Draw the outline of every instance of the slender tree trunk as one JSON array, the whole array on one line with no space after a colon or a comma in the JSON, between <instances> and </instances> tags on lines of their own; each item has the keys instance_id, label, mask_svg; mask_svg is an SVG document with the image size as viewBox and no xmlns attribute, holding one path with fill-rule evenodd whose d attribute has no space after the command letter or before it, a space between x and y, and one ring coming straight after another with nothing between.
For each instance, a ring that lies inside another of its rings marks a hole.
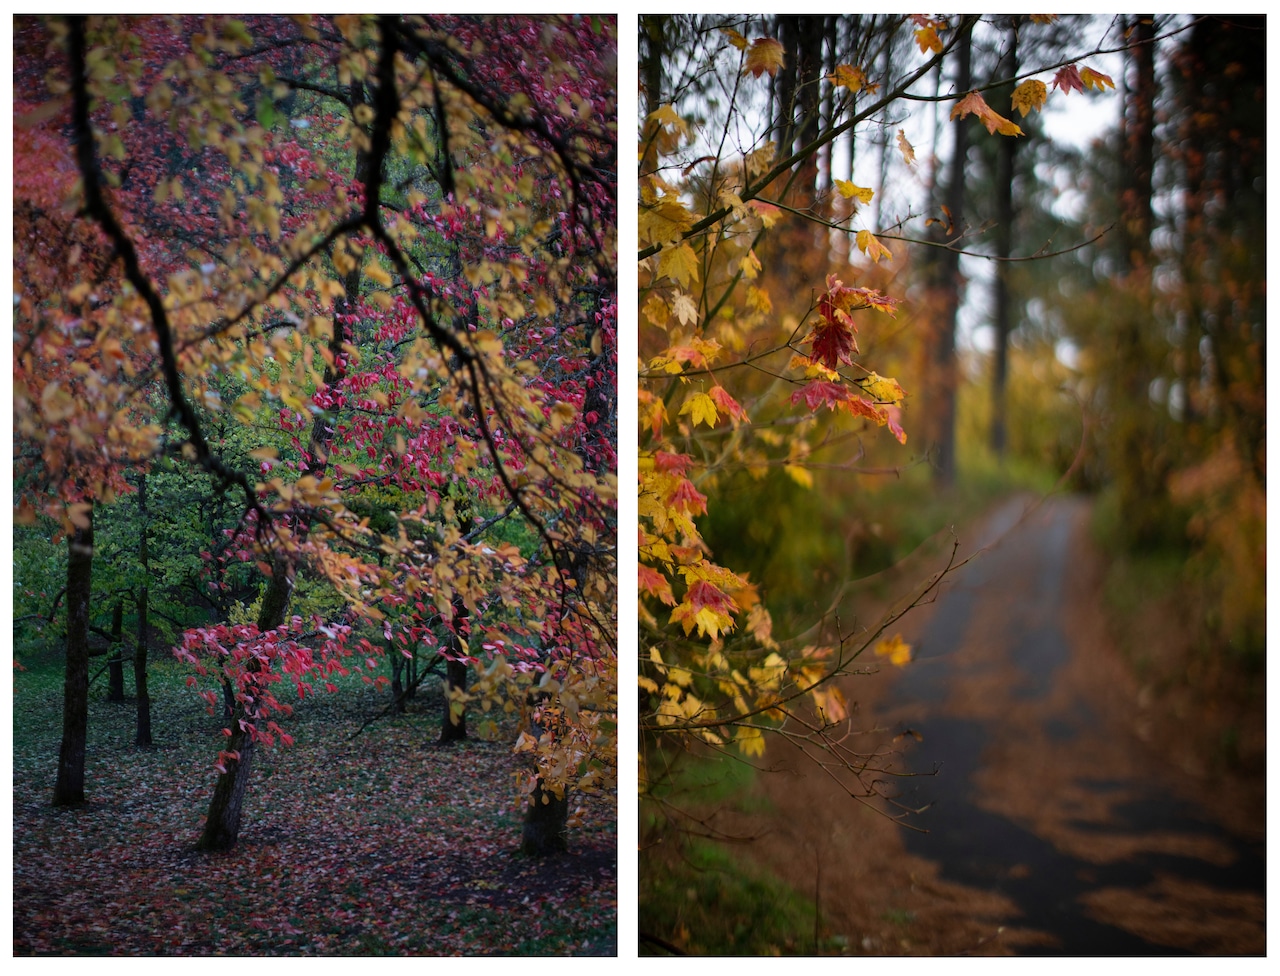
<instances>
[{"instance_id":1,"label":"slender tree trunk","mask_svg":"<svg viewBox=\"0 0 1280 976\"><path fill-rule=\"evenodd\" d=\"M1009 334L1012 328L1012 303L1008 282L1010 270L1008 259L1012 252L1014 211L1013 204L1013 186L1015 175L1015 156L1018 145L1018 139L1005 137L997 145L995 252L997 257L994 287L994 322L996 338L993 360L990 444L997 457L1003 459L1006 452L1006 396ZM1016 22L1012 30L1008 55L1001 65L1000 74L1004 77L1016 77L1018 72L1017 32Z\"/></svg>"},{"instance_id":2,"label":"slender tree trunk","mask_svg":"<svg viewBox=\"0 0 1280 976\"><path fill-rule=\"evenodd\" d=\"M935 482L945 488L954 483L956 474L955 443L957 368L955 353L955 336L962 291L958 252L944 249L936 264L936 284L939 306L936 310L938 324L931 350L933 388L930 392L935 398L932 437ZM952 126L954 139L946 191L946 203L952 223L958 232L964 228L965 165L969 142L969 128L976 123L971 119L956 119ZM973 20L966 20L956 47L957 61L956 92L967 92L972 85L971 62Z\"/></svg>"},{"instance_id":3,"label":"slender tree trunk","mask_svg":"<svg viewBox=\"0 0 1280 976\"><path fill-rule=\"evenodd\" d=\"M137 601L138 616L134 666L136 707L136 723L135 746L147 748L152 746L151 715L147 676L149 589L148 515L146 490L147 481L145 473L139 479L138 501L141 525L141 532L139 556L143 574L143 582L139 589Z\"/></svg>"},{"instance_id":4,"label":"slender tree trunk","mask_svg":"<svg viewBox=\"0 0 1280 976\"><path fill-rule=\"evenodd\" d=\"M134 665L136 708L136 723L135 746L144 747L152 747L151 716L147 669L148 587L144 584L140 588L138 596L138 623Z\"/></svg>"},{"instance_id":5,"label":"slender tree trunk","mask_svg":"<svg viewBox=\"0 0 1280 976\"><path fill-rule=\"evenodd\" d=\"M216 783L202 835L196 845L199 850L212 851L228 850L236 843L240 827L244 797L250 774L256 743L252 736L241 727L241 720L249 720L244 708L238 701L232 715L231 726L232 734L224 751L238 754L238 758L228 759ZM294 566L284 555L277 555L272 561L272 575L264 594L257 624L260 634L275 629L284 622L294 584ZM251 663L249 671L256 670Z\"/></svg>"},{"instance_id":6,"label":"slender tree trunk","mask_svg":"<svg viewBox=\"0 0 1280 976\"><path fill-rule=\"evenodd\" d=\"M63 732L53 801L54 805L71 805L84 803L84 775L87 729L88 689L88 630L91 600L93 543L92 509L89 510L87 527L75 529L68 539L68 562L66 600L68 614L64 692Z\"/></svg>"},{"instance_id":7,"label":"slender tree trunk","mask_svg":"<svg viewBox=\"0 0 1280 976\"><path fill-rule=\"evenodd\" d=\"M115 703L124 702L123 657L123 602L118 597L113 609L111 636L111 646L108 659L108 701Z\"/></svg>"}]
</instances>

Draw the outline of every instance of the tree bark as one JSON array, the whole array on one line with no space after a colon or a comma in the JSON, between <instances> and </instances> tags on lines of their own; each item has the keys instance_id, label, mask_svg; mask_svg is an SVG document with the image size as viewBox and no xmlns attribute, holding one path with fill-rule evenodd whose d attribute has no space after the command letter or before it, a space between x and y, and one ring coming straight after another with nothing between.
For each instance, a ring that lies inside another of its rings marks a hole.
<instances>
[{"instance_id":1,"label":"tree bark","mask_svg":"<svg viewBox=\"0 0 1280 976\"><path fill-rule=\"evenodd\" d=\"M141 532L139 556L143 574L143 582L139 589L137 601L138 616L134 666L136 707L136 723L135 746L152 747L151 716L147 676L149 589L148 515L146 490L147 480L144 472L139 479L138 501L141 526Z\"/></svg>"},{"instance_id":2,"label":"tree bark","mask_svg":"<svg viewBox=\"0 0 1280 976\"><path fill-rule=\"evenodd\" d=\"M931 348L931 395L934 399L931 436L935 482L942 487L953 485L956 476L955 439L957 376L955 337L958 315L963 292L957 250L947 249L942 251L935 265L935 286L938 303L935 313L937 325ZM954 229L962 232L965 195L965 166L969 143L968 136L973 119L956 119L952 126L954 139L945 198ZM956 92L966 93L972 85L971 63L973 19L967 19L961 28L961 36L956 46L957 64Z\"/></svg>"},{"instance_id":3,"label":"tree bark","mask_svg":"<svg viewBox=\"0 0 1280 976\"><path fill-rule=\"evenodd\" d=\"M88 632L91 598L93 543L92 508L87 514L88 526L74 530L68 539L68 562L66 600L68 614L64 692L63 732L53 801L54 805L73 805L84 803L84 772L87 734L88 664L89 655Z\"/></svg>"},{"instance_id":4,"label":"tree bark","mask_svg":"<svg viewBox=\"0 0 1280 976\"><path fill-rule=\"evenodd\" d=\"M111 636L111 646L108 659L108 690L107 701L115 703L124 702L123 657L123 603L118 597L113 609Z\"/></svg>"},{"instance_id":5,"label":"tree bark","mask_svg":"<svg viewBox=\"0 0 1280 976\"><path fill-rule=\"evenodd\" d=\"M467 653L461 637L456 630L449 635L449 648L450 656L446 658L446 679L444 683L445 710L438 744L443 745L467 739L465 709L456 710L452 704L451 691L456 688L465 691L467 679L467 664L454 658L463 657ZM452 603L455 628L461 629L468 616L468 610L460 598L455 597Z\"/></svg>"},{"instance_id":6,"label":"tree bark","mask_svg":"<svg viewBox=\"0 0 1280 976\"><path fill-rule=\"evenodd\" d=\"M565 852L568 847L567 822L568 812L568 793L559 798L549 791L544 791L540 778L530 797L530 801L526 809L523 827L521 851L528 856L542 856Z\"/></svg>"},{"instance_id":7,"label":"tree bark","mask_svg":"<svg viewBox=\"0 0 1280 976\"><path fill-rule=\"evenodd\" d=\"M1007 260L1012 252L1014 210L1013 205L1013 186L1015 175L1015 156L1018 145L1018 139L1006 137L1001 139L997 146L995 251L997 257L994 286L994 305L995 347L993 357L990 445L996 456L1002 460L1006 452L1006 396L1009 336L1012 328L1012 303L1008 281L1011 266ZM1017 30L1015 22L1006 59L1001 64L999 74L1004 77L1016 77L1018 73Z\"/></svg>"}]
</instances>

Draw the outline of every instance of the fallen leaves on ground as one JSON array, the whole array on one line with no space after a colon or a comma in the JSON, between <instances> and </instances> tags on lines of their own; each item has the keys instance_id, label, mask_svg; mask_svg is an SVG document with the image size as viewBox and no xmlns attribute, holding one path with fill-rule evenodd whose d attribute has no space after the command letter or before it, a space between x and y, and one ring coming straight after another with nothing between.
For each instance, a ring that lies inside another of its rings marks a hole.
<instances>
[{"instance_id":1,"label":"fallen leaves on ground","mask_svg":"<svg viewBox=\"0 0 1280 976\"><path fill-rule=\"evenodd\" d=\"M15 680L13 897L15 954L349 955L356 954L556 954L611 955L616 953L616 801L586 800L566 854L536 860L518 854L522 815L513 802L513 777L520 765L506 737L436 748L442 707L435 687L420 691L407 716L381 720L352 740L351 734L385 705L385 695L359 691L307 700L290 723L298 743L290 749L261 750L255 759L239 843L227 854L200 854L193 849L216 777L211 765L219 725L179 683L153 680L158 691L153 712L154 751L132 747L134 703L111 704L92 694L85 806L69 809L50 806L60 730L60 696L50 683L20 675Z\"/></svg>"}]
</instances>

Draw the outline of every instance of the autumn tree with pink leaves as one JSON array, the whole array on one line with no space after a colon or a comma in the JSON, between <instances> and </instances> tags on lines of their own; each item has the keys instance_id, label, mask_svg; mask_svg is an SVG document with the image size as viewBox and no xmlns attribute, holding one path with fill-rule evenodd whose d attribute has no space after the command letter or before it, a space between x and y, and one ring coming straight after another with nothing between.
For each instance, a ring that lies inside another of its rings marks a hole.
<instances>
[{"instance_id":1,"label":"autumn tree with pink leaves","mask_svg":"<svg viewBox=\"0 0 1280 976\"><path fill-rule=\"evenodd\" d=\"M175 649L212 711L231 710L214 762L219 776L199 846L226 850L238 837L256 749L289 742L288 716L296 697L324 693L333 673L358 674L382 688L384 656L429 655L450 673L450 711L517 715L530 850L563 847L568 794L611 795L616 783L616 39L608 18L347 17L73 18L18 23L24 74L15 111L15 236L37 246L15 249L15 424L24 452L17 481L17 522L49 519L75 534L131 486L124 476L165 461L200 472L240 515L206 544L206 586L216 589L229 566L257 566L257 594L236 616L189 630ZM302 584L330 595L300 614L295 597Z\"/></svg>"}]
</instances>

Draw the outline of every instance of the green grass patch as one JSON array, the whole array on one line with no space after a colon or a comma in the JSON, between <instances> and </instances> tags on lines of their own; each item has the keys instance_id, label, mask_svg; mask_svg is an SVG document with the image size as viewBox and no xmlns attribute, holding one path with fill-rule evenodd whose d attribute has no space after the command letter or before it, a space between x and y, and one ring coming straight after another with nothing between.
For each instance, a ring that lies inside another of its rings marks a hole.
<instances>
[{"instance_id":1,"label":"green grass patch","mask_svg":"<svg viewBox=\"0 0 1280 976\"><path fill-rule=\"evenodd\" d=\"M649 933L689 954L728 955L765 955L821 951L825 946L814 944L813 933L816 910L813 902L759 869L749 866L729 848L703 841L690 842L679 857L666 856L661 871L641 871L639 909L642 954L663 954L657 943L643 939Z\"/></svg>"}]
</instances>

